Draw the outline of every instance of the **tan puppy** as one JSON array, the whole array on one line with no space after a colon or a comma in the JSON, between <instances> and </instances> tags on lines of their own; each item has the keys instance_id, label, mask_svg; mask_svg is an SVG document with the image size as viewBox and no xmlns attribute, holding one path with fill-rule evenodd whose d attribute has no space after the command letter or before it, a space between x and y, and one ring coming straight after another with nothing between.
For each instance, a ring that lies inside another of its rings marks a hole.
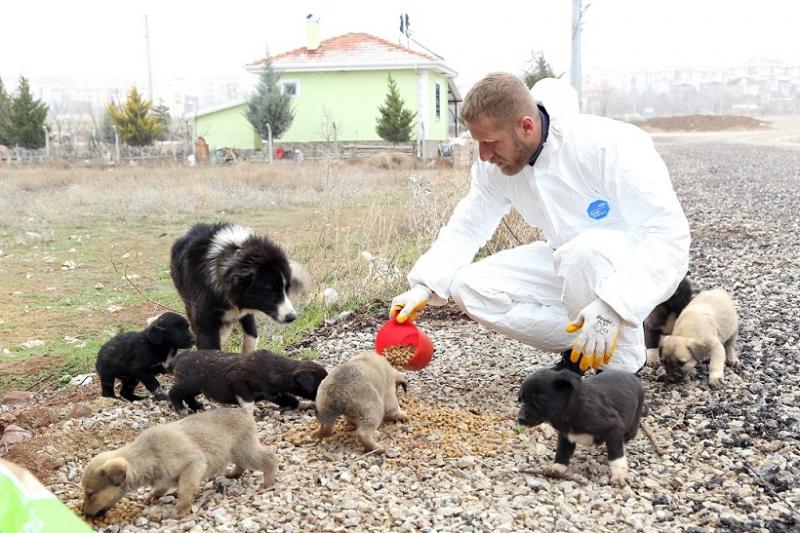
<instances>
[{"instance_id":1,"label":"tan puppy","mask_svg":"<svg viewBox=\"0 0 800 533\"><path fill-rule=\"evenodd\" d=\"M360 353L344 363L335 367L321 383L316 396L316 415L321 427L311 435L319 440L331 435L335 422L339 415L344 415L349 422L356 426L356 434L367 450L382 453L383 449L376 441L377 429L384 419L406 421L406 415L400 408L396 392L397 384L406 388L405 378L384 358L373 352L366 351Z\"/></svg>"},{"instance_id":2,"label":"tan puppy","mask_svg":"<svg viewBox=\"0 0 800 533\"><path fill-rule=\"evenodd\" d=\"M274 455L259 444L255 422L251 411L239 408L233 409L224 408L188 416L178 421L150 428L141 433L133 442L115 451L103 452L90 461L84 470L81 481L84 492L83 513L90 516L102 514L129 492L143 486L152 486L151 502L160 497L171 487L177 486L178 503L175 509L175 516L179 517L189 513L194 496L202 481L224 472L226 465L234 463L235 467L227 473L227 477L238 477L246 468L264 472L263 487L268 488L275 483L276 464Z\"/></svg>"},{"instance_id":3,"label":"tan puppy","mask_svg":"<svg viewBox=\"0 0 800 533\"><path fill-rule=\"evenodd\" d=\"M724 367L726 363L732 366L738 363L735 346L738 335L738 319L735 305L728 293L721 288L701 292L687 305L677 318L671 335L662 337L659 347L660 357L668 377L677 382L692 374L697 362L709 361L709 384L715 388L722 385Z\"/></svg>"}]
</instances>

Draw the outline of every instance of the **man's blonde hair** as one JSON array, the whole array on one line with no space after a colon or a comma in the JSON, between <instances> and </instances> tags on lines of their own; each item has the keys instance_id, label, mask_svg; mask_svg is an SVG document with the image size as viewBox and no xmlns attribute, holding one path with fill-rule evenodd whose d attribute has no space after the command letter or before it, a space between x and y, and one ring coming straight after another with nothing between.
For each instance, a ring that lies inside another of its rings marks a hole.
<instances>
[{"instance_id":1,"label":"man's blonde hair","mask_svg":"<svg viewBox=\"0 0 800 533\"><path fill-rule=\"evenodd\" d=\"M513 124L521 117L527 115L537 119L537 103L522 80L513 74L501 72L496 72L487 75L471 88L464 99L460 115L466 123L471 123L485 116L493 118L499 126Z\"/></svg>"}]
</instances>

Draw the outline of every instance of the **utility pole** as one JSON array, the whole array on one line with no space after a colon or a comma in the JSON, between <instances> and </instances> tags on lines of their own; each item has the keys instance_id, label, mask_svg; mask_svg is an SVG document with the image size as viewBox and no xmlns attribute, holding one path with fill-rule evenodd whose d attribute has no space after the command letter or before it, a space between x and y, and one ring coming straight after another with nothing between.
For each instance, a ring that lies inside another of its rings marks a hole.
<instances>
[{"instance_id":1,"label":"utility pole","mask_svg":"<svg viewBox=\"0 0 800 533\"><path fill-rule=\"evenodd\" d=\"M120 142L118 129L116 125L112 125L114 133L115 139L115 161L118 165L121 161L120 146Z\"/></svg>"},{"instance_id":2,"label":"utility pole","mask_svg":"<svg viewBox=\"0 0 800 533\"><path fill-rule=\"evenodd\" d=\"M572 0L572 36L570 80L572 86L575 90L578 96L579 110L581 107L582 100L581 89L581 26L583 11L582 4L582 0Z\"/></svg>"},{"instance_id":3,"label":"utility pole","mask_svg":"<svg viewBox=\"0 0 800 533\"><path fill-rule=\"evenodd\" d=\"M145 31L146 49L147 57L148 79L148 88L149 100L153 103L153 87L152 78L151 59L150 48L149 31L148 16L144 14Z\"/></svg>"},{"instance_id":4,"label":"utility pole","mask_svg":"<svg viewBox=\"0 0 800 533\"><path fill-rule=\"evenodd\" d=\"M49 161L50 155L50 150L49 133L48 128L46 124L43 124L43 128L45 133L45 141L46 157Z\"/></svg>"}]
</instances>

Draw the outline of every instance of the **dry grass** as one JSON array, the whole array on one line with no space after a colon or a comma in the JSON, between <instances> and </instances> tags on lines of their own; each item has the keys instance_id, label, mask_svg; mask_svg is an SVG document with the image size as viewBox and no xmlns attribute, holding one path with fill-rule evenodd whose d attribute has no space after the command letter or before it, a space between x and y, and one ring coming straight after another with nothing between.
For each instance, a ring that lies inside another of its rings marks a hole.
<instances>
[{"instance_id":1,"label":"dry grass","mask_svg":"<svg viewBox=\"0 0 800 533\"><path fill-rule=\"evenodd\" d=\"M306 302L305 318L284 329L269 322L262 343L279 350L342 309L387 300L406 287L405 275L415 260L428 247L469 185L468 171L437 168L413 168L403 159L385 165L382 155L376 161L260 164L191 168L175 166L102 169L40 168L0 169L0 349L10 349L11 357L46 356L59 368L59 376L88 369L100 345L117 331L142 329L146 318L162 310L152 301L183 311L168 272L169 247L191 223L224 220L245 224L278 241L292 258L304 264L314 280ZM531 241L531 231L512 213L480 254ZM341 294L340 307L324 308L321 292L331 286ZM45 347L23 348L20 344L33 338L45 341ZM123 276L133 274L135 289ZM0 373L0 389L4 388L5 373ZM75 268L61 266L70 260Z\"/></svg>"}]
</instances>

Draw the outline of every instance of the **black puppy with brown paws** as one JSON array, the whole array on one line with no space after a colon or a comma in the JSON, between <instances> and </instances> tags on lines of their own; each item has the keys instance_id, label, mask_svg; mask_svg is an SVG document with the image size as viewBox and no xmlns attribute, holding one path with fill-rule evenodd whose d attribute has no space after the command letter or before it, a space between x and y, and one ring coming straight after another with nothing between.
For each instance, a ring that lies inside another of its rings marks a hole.
<instances>
[{"instance_id":1,"label":"black puppy with brown paws","mask_svg":"<svg viewBox=\"0 0 800 533\"><path fill-rule=\"evenodd\" d=\"M327 371L319 363L298 360L278 355L267 350L256 350L242 355L216 350L199 350L181 353L174 363L174 383L169 393L169 397L176 411L183 412L184 404L192 411L202 410L202 406L195 397L201 393L211 400L225 404L239 404L244 407L252 408L255 401L268 400L282 407L298 409L300 398L314 401L320 384L327 375Z\"/></svg>"},{"instance_id":2,"label":"black puppy with brown paws","mask_svg":"<svg viewBox=\"0 0 800 533\"><path fill-rule=\"evenodd\" d=\"M155 375L169 371L169 366L178 349L190 348L195 342L186 318L174 312L165 312L157 318L142 332L125 332L117 334L104 344L99 351L96 361L96 370L101 381L102 397L116 397L114 390L115 380L119 379L122 383L120 396L130 401L136 401L144 398L133 393L136 387L141 381L156 400L162 401L168 399Z\"/></svg>"},{"instance_id":3,"label":"black puppy with brown paws","mask_svg":"<svg viewBox=\"0 0 800 533\"><path fill-rule=\"evenodd\" d=\"M563 477L577 444L585 445L606 443L612 484L619 485L626 483L628 465L623 444L635 436L638 430L644 404L644 390L638 378L634 374L613 370L607 370L597 375L583 379L572 371L544 369L531 374L523 383L519 393L519 400L522 404L518 417L518 424L532 428L546 421L559 432L555 463L545 471L552 477Z\"/></svg>"}]
</instances>

